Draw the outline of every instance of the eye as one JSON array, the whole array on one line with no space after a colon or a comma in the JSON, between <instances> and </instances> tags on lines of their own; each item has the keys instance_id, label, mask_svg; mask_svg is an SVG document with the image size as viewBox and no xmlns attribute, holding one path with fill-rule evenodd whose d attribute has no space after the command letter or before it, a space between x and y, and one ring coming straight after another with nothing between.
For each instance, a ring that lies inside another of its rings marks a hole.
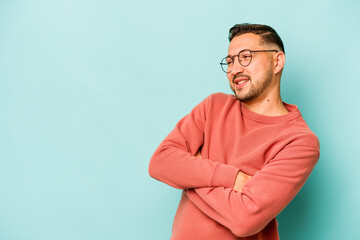
<instances>
[{"instance_id":1,"label":"eye","mask_svg":"<svg viewBox=\"0 0 360 240\"><path fill-rule=\"evenodd\" d=\"M252 58L251 57L251 55L249 54L245 54L241 57L244 59Z\"/></svg>"},{"instance_id":2,"label":"eye","mask_svg":"<svg viewBox=\"0 0 360 240\"><path fill-rule=\"evenodd\" d=\"M233 61L231 58L227 58L226 61L227 64L230 65L234 62Z\"/></svg>"}]
</instances>

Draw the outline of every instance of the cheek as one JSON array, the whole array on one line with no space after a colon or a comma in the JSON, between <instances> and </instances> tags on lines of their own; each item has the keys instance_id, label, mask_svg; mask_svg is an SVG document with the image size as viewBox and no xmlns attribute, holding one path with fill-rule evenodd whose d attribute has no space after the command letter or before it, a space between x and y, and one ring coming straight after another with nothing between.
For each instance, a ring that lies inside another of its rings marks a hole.
<instances>
[{"instance_id":1,"label":"cheek","mask_svg":"<svg viewBox=\"0 0 360 240\"><path fill-rule=\"evenodd\" d=\"M230 82L232 82L233 77L232 77L231 73L228 73L226 74L229 81Z\"/></svg>"},{"instance_id":2,"label":"cheek","mask_svg":"<svg viewBox=\"0 0 360 240\"><path fill-rule=\"evenodd\" d=\"M250 67L252 68L248 68L245 74L251 77L251 81L255 81L257 80L260 75L261 77L262 71L261 69L254 66Z\"/></svg>"}]
</instances>

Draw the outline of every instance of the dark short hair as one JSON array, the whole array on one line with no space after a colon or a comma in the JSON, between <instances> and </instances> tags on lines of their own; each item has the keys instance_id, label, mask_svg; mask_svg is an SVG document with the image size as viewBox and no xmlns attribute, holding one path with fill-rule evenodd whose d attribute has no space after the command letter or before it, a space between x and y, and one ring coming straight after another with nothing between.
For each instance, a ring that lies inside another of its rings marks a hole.
<instances>
[{"instance_id":1,"label":"dark short hair","mask_svg":"<svg viewBox=\"0 0 360 240\"><path fill-rule=\"evenodd\" d=\"M285 53L285 51L283 43L280 37L275 30L271 27L266 25L256 24L242 23L244 24L237 24L230 28L229 33L229 41L231 42L232 39L237 36L248 33L252 33L260 36L264 44L268 44L271 43L275 44L279 47L281 51Z\"/></svg>"}]
</instances>

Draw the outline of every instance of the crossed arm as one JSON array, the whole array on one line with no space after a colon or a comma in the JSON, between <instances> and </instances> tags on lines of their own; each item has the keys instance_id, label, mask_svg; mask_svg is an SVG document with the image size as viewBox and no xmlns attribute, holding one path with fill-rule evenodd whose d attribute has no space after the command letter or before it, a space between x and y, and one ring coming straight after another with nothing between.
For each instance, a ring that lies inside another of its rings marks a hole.
<instances>
[{"instance_id":1,"label":"crossed arm","mask_svg":"<svg viewBox=\"0 0 360 240\"><path fill-rule=\"evenodd\" d=\"M213 175L210 181L200 173L207 172L212 168L208 163L213 161L206 159L201 159L199 153L192 155L188 152L183 159L174 157L169 161L173 168L170 172L165 169L160 169L155 172L150 173L153 177L175 187L183 189L194 205L210 218L231 230L233 234L239 237L244 237L253 235L262 230L295 196L307 179L316 163L319 156L318 149L300 145L294 145L283 150L270 162L252 176L247 175L238 169L229 169L219 163L211 170L224 178L228 178L227 173L232 181L220 181ZM190 166L188 166L186 159L192 160ZM203 164L203 170L197 165ZM172 154L176 154L177 150Z\"/></svg>"},{"instance_id":2,"label":"crossed arm","mask_svg":"<svg viewBox=\"0 0 360 240\"><path fill-rule=\"evenodd\" d=\"M233 189L239 192L241 192L241 191L245 184L252 176L249 175L245 173L240 170L239 170L236 176L234 184ZM202 152L198 151L195 156L201 158L201 153Z\"/></svg>"}]
</instances>

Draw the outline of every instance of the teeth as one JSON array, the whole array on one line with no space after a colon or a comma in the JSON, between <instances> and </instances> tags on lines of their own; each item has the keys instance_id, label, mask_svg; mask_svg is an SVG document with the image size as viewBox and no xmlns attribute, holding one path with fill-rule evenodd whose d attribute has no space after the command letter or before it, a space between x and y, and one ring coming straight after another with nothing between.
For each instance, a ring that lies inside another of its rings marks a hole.
<instances>
[{"instance_id":1,"label":"teeth","mask_svg":"<svg viewBox=\"0 0 360 240\"><path fill-rule=\"evenodd\" d=\"M240 81L236 84L241 84L247 81L248 80L243 80L241 81Z\"/></svg>"}]
</instances>

